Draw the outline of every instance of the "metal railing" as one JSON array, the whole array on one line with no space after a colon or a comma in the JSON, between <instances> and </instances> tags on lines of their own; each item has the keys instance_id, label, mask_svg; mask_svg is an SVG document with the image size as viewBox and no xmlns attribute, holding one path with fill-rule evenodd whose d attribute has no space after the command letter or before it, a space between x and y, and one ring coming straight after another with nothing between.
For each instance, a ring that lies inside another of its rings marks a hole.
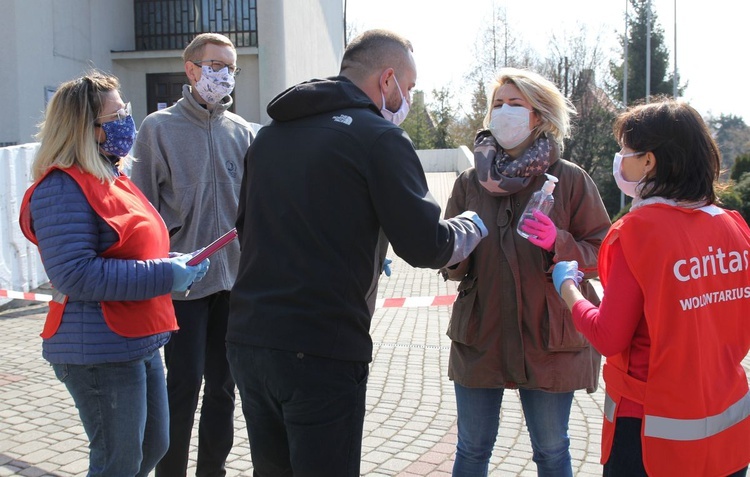
<instances>
[{"instance_id":1,"label":"metal railing","mask_svg":"<svg viewBox=\"0 0 750 477\"><path fill-rule=\"evenodd\" d=\"M134 10L136 50L182 50L197 34L209 32L220 33L230 38L236 47L257 47L257 0L134 0Z\"/></svg>"}]
</instances>

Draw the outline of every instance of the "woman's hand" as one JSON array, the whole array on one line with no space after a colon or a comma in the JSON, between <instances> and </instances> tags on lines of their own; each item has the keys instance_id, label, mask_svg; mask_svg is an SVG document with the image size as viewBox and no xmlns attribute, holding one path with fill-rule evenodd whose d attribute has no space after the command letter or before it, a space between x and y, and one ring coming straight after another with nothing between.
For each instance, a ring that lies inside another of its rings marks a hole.
<instances>
[{"instance_id":1,"label":"woman's hand","mask_svg":"<svg viewBox=\"0 0 750 477\"><path fill-rule=\"evenodd\" d=\"M584 274L578 268L578 263L575 261L563 261L556 264L553 270L552 277L555 288L562 296L561 285L567 280L572 280L576 286L581 283Z\"/></svg>"},{"instance_id":2,"label":"woman's hand","mask_svg":"<svg viewBox=\"0 0 750 477\"><path fill-rule=\"evenodd\" d=\"M525 219L521 225L521 230L529 234L528 240L533 244L549 252L553 251L557 233L557 228L548 216L538 210L533 210L533 216L534 220Z\"/></svg>"}]
</instances>

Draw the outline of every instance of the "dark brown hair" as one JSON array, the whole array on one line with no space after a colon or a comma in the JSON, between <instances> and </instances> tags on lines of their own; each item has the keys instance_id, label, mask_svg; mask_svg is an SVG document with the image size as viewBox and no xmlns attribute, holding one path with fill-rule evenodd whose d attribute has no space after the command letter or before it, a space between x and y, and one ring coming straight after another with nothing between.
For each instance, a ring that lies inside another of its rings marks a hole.
<instances>
[{"instance_id":1,"label":"dark brown hair","mask_svg":"<svg viewBox=\"0 0 750 477\"><path fill-rule=\"evenodd\" d=\"M613 127L614 135L620 145L638 152L652 152L656 158L656 173L645 181L642 194L643 198L658 196L678 201L705 201L709 204L715 203L717 198L714 186L719 177L721 165L721 154L705 123L699 113L692 107L685 103L664 97L655 97L650 103L633 106L618 116Z\"/></svg>"}]
</instances>

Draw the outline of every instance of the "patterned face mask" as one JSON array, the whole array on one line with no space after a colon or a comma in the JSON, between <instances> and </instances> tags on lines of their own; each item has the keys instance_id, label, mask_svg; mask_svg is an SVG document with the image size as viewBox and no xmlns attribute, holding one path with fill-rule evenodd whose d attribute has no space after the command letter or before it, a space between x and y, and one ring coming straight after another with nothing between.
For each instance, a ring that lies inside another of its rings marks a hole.
<instances>
[{"instance_id":1,"label":"patterned face mask","mask_svg":"<svg viewBox=\"0 0 750 477\"><path fill-rule=\"evenodd\" d=\"M100 123L106 135L106 140L99 144L100 148L108 154L120 157L125 157L131 149L134 143L136 135L136 129L133 117L129 115L123 119Z\"/></svg>"},{"instance_id":2,"label":"patterned face mask","mask_svg":"<svg viewBox=\"0 0 750 477\"><path fill-rule=\"evenodd\" d=\"M235 78L229 71L228 66L218 71L214 71L211 66L206 65L201 67L201 78L196 82L195 87L201 97L209 104L217 104L224 98L232 93L235 85Z\"/></svg>"}]
</instances>

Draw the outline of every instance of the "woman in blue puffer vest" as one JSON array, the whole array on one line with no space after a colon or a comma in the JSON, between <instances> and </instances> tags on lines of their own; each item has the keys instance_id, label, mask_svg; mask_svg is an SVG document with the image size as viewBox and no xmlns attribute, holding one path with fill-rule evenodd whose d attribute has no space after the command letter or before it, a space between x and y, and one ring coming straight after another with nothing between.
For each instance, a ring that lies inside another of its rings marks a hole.
<instances>
[{"instance_id":1,"label":"woman in blue puffer vest","mask_svg":"<svg viewBox=\"0 0 750 477\"><path fill-rule=\"evenodd\" d=\"M170 257L167 229L157 212L121 170L131 159L128 155L136 133L129 105L121 101L118 78L95 72L61 85L51 100L38 135L41 145L32 167L34 183L27 191L22 202L20 222L24 235L38 246L43 264L55 292L43 330L43 355L73 398L90 442L89 476L147 476L168 448L168 413L165 382L160 350L177 326L169 292L184 290L194 281L204 277L209 261L188 267L189 254Z\"/></svg>"}]
</instances>

